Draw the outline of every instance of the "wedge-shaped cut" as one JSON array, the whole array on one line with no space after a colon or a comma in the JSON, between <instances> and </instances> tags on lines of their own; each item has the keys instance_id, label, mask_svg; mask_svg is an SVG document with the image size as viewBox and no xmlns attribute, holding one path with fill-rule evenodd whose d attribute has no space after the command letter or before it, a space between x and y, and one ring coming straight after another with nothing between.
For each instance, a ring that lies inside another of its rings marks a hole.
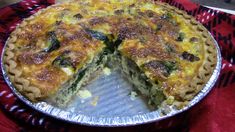
<instances>
[{"instance_id":1,"label":"wedge-shaped cut","mask_svg":"<svg viewBox=\"0 0 235 132\"><path fill-rule=\"evenodd\" d=\"M93 58L92 62L84 66L75 73L74 73L72 78L62 85L61 87L55 95L51 96L48 100L58 106L64 107L78 91L81 87L87 84L91 79L96 77L100 72L103 68L107 61L108 57L107 53L103 51Z\"/></svg>"}]
</instances>

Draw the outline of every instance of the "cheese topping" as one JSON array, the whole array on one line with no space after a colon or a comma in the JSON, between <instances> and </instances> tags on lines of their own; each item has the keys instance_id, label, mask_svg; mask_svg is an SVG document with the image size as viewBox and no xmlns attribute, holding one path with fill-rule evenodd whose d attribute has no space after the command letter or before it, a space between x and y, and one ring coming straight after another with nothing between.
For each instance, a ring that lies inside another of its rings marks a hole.
<instances>
[{"instance_id":1,"label":"cheese topping","mask_svg":"<svg viewBox=\"0 0 235 132\"><path fill-rule=\"evenodd\" d=\"M117 51L122 55L134 61L150 80L163 88L167 94L171 95L171 92L186 85L198 72L199 67L202 65L204 58L204 49L203 45L204 41L193 27L181 16L172 11L167 10L163 7L150 2L137 2L134 0L129 1L111 0L105 2L97 0L90 0L86 1L80 1L76 4L72 2L68 3L60 4L41 12L39 15L35 15L33 19L26 20L28 23L21 32L16 33L17 38L15 54L15 59L18 64L18 67L22 69L22 74L25 78L29 79L31 83L42 91L44 98L54 93L77 72L87 66L93 59L96 56L108 49L111 52ZM110 74L109 70L105 69L105 74Z\"/></svg>"}]
</instances>

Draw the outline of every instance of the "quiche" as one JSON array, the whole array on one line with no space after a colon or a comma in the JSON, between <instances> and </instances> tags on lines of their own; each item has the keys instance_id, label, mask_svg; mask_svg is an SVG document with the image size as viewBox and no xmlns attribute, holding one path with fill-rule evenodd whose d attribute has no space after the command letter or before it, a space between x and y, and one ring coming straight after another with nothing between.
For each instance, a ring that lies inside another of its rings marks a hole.
<instances>
[{"instance_id":1,"label":"quiche","mask_svg":"<svg viewBox=\"0 0 235 132\"><path fill-rule=\"evenodd\" d=\"M91 81L91 79L99 75L100 71L106 66L114 66L120 69L127 80L133 84L135 89L148 99L149 104L157 108L164 104L177 106L177 108L181 108L187 104L204 86L211 76L217 62L217 52L212 38L206 29L193 18L182 11L163 3L141 0L121 1L123 0L89 0L87 1L76 1L53 5L36 13L22 22L11 34L6 44L3 60L4 66L12 83L19 92L33 102L37 102L43 100L48 100L59 106L65 106L78 91L82 87Z\"/></svg>"}]
</instances>

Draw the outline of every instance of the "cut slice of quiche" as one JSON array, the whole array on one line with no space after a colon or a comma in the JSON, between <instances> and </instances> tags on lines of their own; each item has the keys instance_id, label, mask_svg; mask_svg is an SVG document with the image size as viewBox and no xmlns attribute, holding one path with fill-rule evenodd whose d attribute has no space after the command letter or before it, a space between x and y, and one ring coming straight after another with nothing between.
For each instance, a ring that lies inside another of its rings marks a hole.
<instances>
[{"instance_id":1,"label":"cut slice of quiche","mask_svg":"<svg viewBox=\"0 0 235 132\"><path fill-rule=\"evenodd\" d=\"M49 100L60 106L64 106L81 87L89 82L93 77L98 75L100 70L109 62L121 69L124 75L135 87L141 94L149 99L149 104L156 107L163 103L172 104L181 108L201 90L209 79L215 67L217 54L211 37L206 29L189 15L177 9L166 4L156 2L136 1L128 1L110 0L104 1L90 0L84 1L70 2L51 6L24 20L10 36L6 44L6 49L3 59L8 75L16 88L24 95L32 101Z\"/></svg>"}]
</instances>

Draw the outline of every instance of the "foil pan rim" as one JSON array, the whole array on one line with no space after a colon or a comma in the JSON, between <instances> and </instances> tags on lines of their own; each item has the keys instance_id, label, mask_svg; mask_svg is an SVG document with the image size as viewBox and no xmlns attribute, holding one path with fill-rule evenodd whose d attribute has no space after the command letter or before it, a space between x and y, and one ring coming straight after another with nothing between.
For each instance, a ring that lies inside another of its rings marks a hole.
<instances>
[{"instance_id":1,"label":"foil pan rim","mask_svg":"<svg viewBox=\"0 0 235 132\"><path fill-rule=\"evenodd\" d=\"M211 77L203 89L192 99L188 105L181 109L180 110L176 110L165 115L161 116L160 116L158 111L155 111L147 113L142 114L138 114L131 116L127 116L105 117L92 117L79 113L75 113L69 112L53 106L45 102L33 103L31 102L26 98L18 92L11 82L6 72L3 62L3 54L5 53L6 43L2 51L1 62L1 67L4 79L14 94L23 102L35 110L40 112L46 115L68 122L75 124L78 124L92 126L103 126L107 127L126 126L130 126L158 121L168 118L183 112L187 110L199 102L210 92L218 78L221 69L222 61L221 53L218 44L210 33L209 33L213 39L215 47L216 47L217 55L217 63L215 68ZM8 39L6 42L7 43Z\"/></svg>"}]
</instances>

